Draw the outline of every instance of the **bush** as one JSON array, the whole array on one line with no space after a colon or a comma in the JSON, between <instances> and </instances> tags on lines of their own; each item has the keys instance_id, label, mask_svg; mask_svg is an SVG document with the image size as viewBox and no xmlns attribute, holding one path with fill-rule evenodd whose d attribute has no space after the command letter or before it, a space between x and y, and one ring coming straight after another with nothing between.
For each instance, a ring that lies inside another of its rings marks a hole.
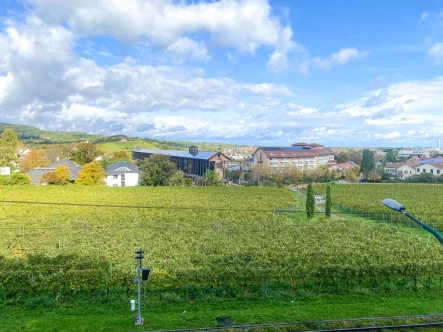
<instances>
[{"instance_id":1,"label":"bush","mask_svg":"<svg viewBox=\"0 0 443 332\"><path fill-rule=\"evenodd\" d=\"M31 179L30 178L27 174L21 173L15 172L17 173L12 173L11 176L0 176L0 185L26 185L31 183Z\"/></svg>"}]
</instances>

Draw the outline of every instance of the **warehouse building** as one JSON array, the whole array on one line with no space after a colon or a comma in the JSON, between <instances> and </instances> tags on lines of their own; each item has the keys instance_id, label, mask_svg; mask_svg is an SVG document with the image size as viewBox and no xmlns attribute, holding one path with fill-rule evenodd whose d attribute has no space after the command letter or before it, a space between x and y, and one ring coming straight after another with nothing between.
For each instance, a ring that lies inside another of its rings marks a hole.
<instances>
[{"instance_id":1,"label":"warehouse building","mask_svg":"<svg viewBox=\"0 0 443 332\"><path fill-rule=\"evenodd\" d=\"M162 150L137 148L133 151L132 156L134 160L141 161L155 154L161 154L170 156L170 161L175 163L177 165L177 169L184 172L185 176L193 178L197 183L201 183L203 176L207 170L215 170L219 175L221 179L225 179L230 160L227 156L220 152L208 151L199 151L197 146L192 146L187 150Z\"/></svg>"}]
</instances>

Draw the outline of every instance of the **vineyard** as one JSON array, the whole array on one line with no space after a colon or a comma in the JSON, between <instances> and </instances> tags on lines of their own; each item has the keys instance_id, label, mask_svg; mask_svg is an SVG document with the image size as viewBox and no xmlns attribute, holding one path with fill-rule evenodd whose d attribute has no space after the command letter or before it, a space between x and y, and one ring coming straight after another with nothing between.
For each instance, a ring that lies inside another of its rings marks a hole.
<instances>
[{"instance_id":1,"label":"vineyard","mask_svg":"<svg viewBox=\"0 0 443 332\"><path fill-rule=\"evenodd\" d=\"M404 205L407 209L407 211L424 222L430 225L439 231L443 232L443 187L436 185L406 184L376 184L354 185L338 185L334 184L332 187L334 205L343 211L349 213L355 213L364 215L368 215L375 219L379 220L410 223L405 217L388 209L382 204L382 200L386 198L392 198ZM317 193L323 193L327 190L324 185L320 185L315 188Z\"/></svg>"},{"instance_id":2,"label":"vineyard","mask_svg":"<svg viewBox=\"0 0 443 332\"><path fill-rule=\"evenodd\" d=\"M67 291L102 289L126 289L132 287L135 263L132 252L140 247L145 250L145 263L153 269L148 286L155 289L191 287L247 287L253 285L284 284L289 286L313 289L318 292L380 285L403 288L441 286L443 271L443 249L424 238L407 234L387 224L374 225L358 221L350 227L347 221L326 220L321 217L310 220L279 215L276 209L286 209L296 203L294 194L285 189L254 187L247 188L215 187L115 188L70 186L48 187L15 187L1 188L0 201L19 201L27 203L0 202L0 286L6 292ZM334 199L339 200L340 192L334 187ZM39 204L39 202L67 203L72 205L52 204Z\"/></svg>"}]
</instances>

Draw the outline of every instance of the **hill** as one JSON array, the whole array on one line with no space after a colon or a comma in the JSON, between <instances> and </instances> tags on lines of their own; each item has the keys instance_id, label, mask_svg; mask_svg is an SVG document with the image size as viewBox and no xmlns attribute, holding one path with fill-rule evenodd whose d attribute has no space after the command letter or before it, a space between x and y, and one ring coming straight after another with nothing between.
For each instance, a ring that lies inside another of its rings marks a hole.
<instances>
[{"instance_id":1,"label":"hill","mask_svg":"<svg viewBox=\"0 0 443 332\"><path fill-rule=\"evenodd\" d=\"M84 141L88 140L96 144L101 151L111 153L122 150L126 150L130 152L137 147L156 149L177 150L185 150L192 145L197 145L201 151L218 151L219 149L237 151L239 145L234 144L207 142L195 142L164 140L157 140L148 138L128 137L124 135L105 136L91 133L81 132L49 131L45 131L35 127L25 125L15 124L0 123L0 134L7 128L12 128L17 134L20 140L28 146L33 147L44 148L52 144L67 144ZM254 151L251 148L251 153Z\"/></svg>"}]
</instances>

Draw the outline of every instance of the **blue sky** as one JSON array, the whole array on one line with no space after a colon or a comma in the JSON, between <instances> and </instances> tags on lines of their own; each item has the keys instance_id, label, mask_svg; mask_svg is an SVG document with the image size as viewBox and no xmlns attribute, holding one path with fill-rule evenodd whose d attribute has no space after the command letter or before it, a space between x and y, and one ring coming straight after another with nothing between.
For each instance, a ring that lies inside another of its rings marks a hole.
<instances>
[{"instance_id":1,"label":"blue sky","mask_svg":"<svg viewBox=\"0 0 443 332\"><path fill-rule=\"evenodd\" d=\"M33 125L50 130L78 130L99 133L182 140L227 142L256 145L286 145L298 141L311 141L333 146L434 146L443 129L443 4L438 1L316 1L230 0L208 1L138 0L27 0L19 1L7 0L0 4L1 27L0 36L0 121Z\"/></svg>"}]
</instances>

